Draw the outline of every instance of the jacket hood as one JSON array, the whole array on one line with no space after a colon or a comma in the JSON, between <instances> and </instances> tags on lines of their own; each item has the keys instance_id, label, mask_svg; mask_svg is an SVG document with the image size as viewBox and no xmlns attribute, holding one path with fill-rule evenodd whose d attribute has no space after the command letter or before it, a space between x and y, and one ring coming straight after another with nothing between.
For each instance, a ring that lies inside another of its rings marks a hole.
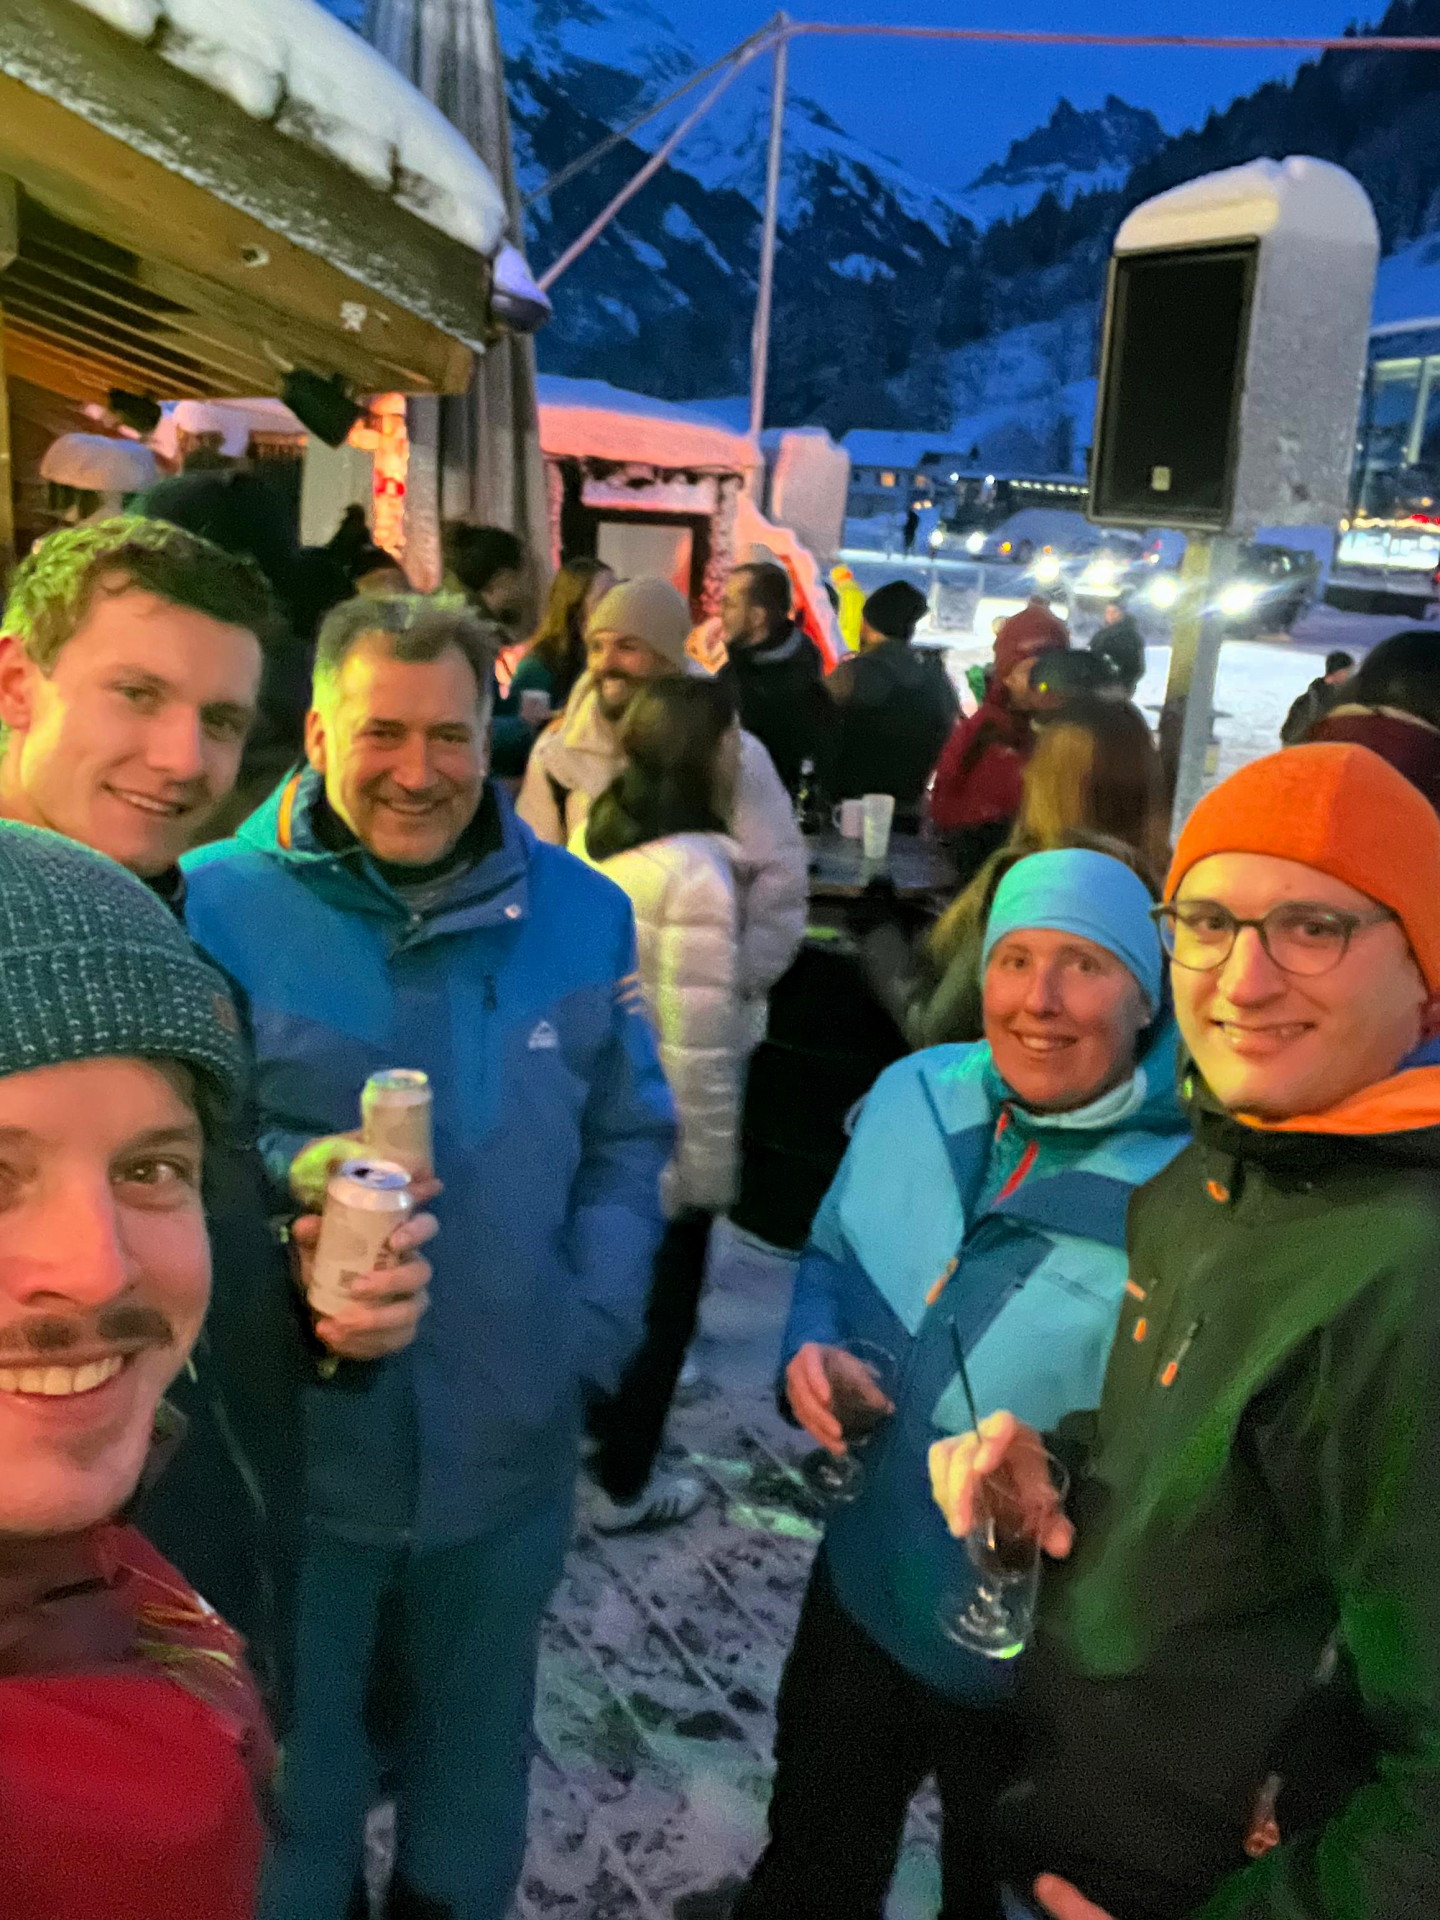
<instances>
[{"instance_id":1,"label":"jacket hood","mask_svg":"<svg viewBox=\"0 0 1440 1920\"><path fill-rule=\"evenodd\" d=\"M1363 1089L1323 1113L1270 1122L1251 1115L1235 1115L1242 1124L1261 1132L1359 1137L1400 1135L1440 1127L1440 1065L1422 1064L1405 1068L1383 1081ZM1440 1142L1435 1151L1440 1158Z\"/></svg>"},{"instance_id":2,"label":"jacket hood","mask_svg":"<svg viewBox=\"0 0 1440 1920\"><path fill-rule=\"evenodd\" d=\"M932 663L939 664L939 656L913 646L910 641L893 636L855 656L856 664L863 662L868 675L886 678L893 686L908 690L921 687L932 677L934 670Z\"/></svg>"},{"instance_id":3,"label":"jacket hood","mask_svg":"<svg viewBox=\"0 0 1440 1920\"><path fill-rule=\"evenodd\" d=\"M1181 1086L1200 1140L1237 1160L1254 1159L1272 1168L1314 1172L1347 1157L1422 1167L1440 1167L1440 1048L1423 1046L1390 1077L1362 1090L1323 1113L1272 1121L1231 1113L1219 1104L1192 1064L1188 1066Z\"/></svg>"}]
</instances>

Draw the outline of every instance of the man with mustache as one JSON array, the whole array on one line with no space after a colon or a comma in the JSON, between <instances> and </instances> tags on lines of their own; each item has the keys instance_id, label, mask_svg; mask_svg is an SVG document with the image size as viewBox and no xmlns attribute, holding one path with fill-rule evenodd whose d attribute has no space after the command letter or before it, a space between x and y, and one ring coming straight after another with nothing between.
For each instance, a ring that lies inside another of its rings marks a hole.
<instances>
[{"instance_id":1,"label":"man with mustache","mask_svg":"<svg viewBox=\"0 0 1440 1920\"><path fill-rule=\"evenodd\" d=\"M271 1920L342 1920L361 1861L364 1823L378 1771L365 1712L382 1675L397 1807L396 1867L387 1910L395 1919L503 1920L523 1861L530 1727L540 1620L566 1551L585 1390L612 1390L638 1336L662 1223L658 1182L674 1139L670 1101L639 991L630 905L619 889L559 849L538 844L486 773L492 657L487 627L456 601L403 596L350 602L330 614L319 635L305 769L228 841L186 858L192 928L247 994L255 1031L263 1147L274 1175L311 1187L338 1151L369 1073L396 1064L429 1074L445 1217L430 1307L413 1347L373 1368L361 1392L311 1397L296 1705L280 1802L285 1826L261 1908Z\"/></svg>"},{"instance_id":2,"label":"man with mustache","mask_svg":"<svg viewBox=\"0 0 1440 1920\"><path fill-rule=\"evenodd\" d=\"M128 516L57 533L40 543L17 571L0 625L0 817L61 832L125 866L183 920L184 889L177 863L233 788L259 690L262 654L276 619L264 578L253 564L167 523ZM425 1304L426 1262L414 1251L434 1229L428 1215L409 1222L395 1246L413 1250L404 1265L361 1281L345 1318L310 1326L269 1218L275 1208L257 1159L246 1143L243 1106L207 1156L205 1198L215 1266L213 1300L202 1342L171 1396L189 1424L185 1443L146 1501L149 1536L245 1637L274 1705L284 1704L301 1503L300 1393L321 1360L369 1361L410 1339ZM312 1247L316 1221L297 1223L296 1242Z\"/></svg>"},{"instance_id":3,"label":"man with mustache","mask_svg":"<svg viewBox=\"0 0 1440 1920\"><path fill-rule=\"evenodd\" d=\"M588 672L577 682L563 716L535 742L518 802L519 816L544 840L564 845L587 815L591 802L610 785L623 766L618 727L639 686L658 677L697 670L685 651L692 621L686 600L668 581L644 575L614 587L597 605L587 625ZM742 909L740 988L752 1011L751 1026L756 1040L764 1034L766 997L794 959L804 934L808 885L805 849L784 787L764 744L742 729L738 771L725 818L740 851L735 868Z\"/></svg>"},{"instance_id":4,"label":"man with mustache","mask_svg":"<svg viewBox=\"0 0 1440 1920\"><path fill-rule=\"evenodd\" d=\"M242 1066L237 1017L221 978L202 964L166 909L114 864L47 832L0 823L0 1882L5 1912L48 1920L147 1920L162 1914L245 1920L252 1914L273 1748L239 1638L124 1517L142 1476L158 1466L173 1437L162 1398L194 1347L207 1306L211 1270L200 1184L205 1153L228 1109Z\"/></svg>"}]
</instances>

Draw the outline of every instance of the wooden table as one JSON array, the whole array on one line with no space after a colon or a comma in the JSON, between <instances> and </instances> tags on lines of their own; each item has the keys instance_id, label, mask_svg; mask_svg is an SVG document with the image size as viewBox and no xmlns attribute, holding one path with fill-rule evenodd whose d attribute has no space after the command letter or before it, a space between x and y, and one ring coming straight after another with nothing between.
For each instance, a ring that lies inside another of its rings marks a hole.
<instances>
[{"instance_id":1,"label":"wooden table","mask_svg":"<svg viewBox=\"0 0 1440 1920\"><path fill-rule=\"evenodd\" d=\"M871 882L881 877L889 880L899 898L916 901L955 891L955 871L946 853L939 844L915 833L893 832L885 861L866 862L861 842L832 833L806 837L809 872L809 892L812 900L851 900L859 897Z\"/></svg>"}]
</instances>

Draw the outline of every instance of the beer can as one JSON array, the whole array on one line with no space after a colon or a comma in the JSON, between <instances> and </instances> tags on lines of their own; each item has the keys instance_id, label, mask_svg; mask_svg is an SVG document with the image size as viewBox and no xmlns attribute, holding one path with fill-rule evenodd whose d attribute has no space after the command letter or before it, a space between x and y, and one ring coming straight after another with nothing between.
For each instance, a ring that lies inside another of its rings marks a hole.
<instances>
[{"instance_id":1,"label":"beer can","mask_svg":"<svg viewBox=\"0 0 1440 1920\"><path fill-rule=\"evenodd\" d=\"M373 1154L404 1166L412 1179L428 1178L434 1173L431 1122L432 1094L428 1076L420 1070L390 1069L371 1075L363 1088L361 1104L364 1144Z\"/></svg>"},{"instance_id":2,"label":"beer can","mask_svg":"<svg viewBox=\"0 0 1440 1920\"><path fill-rule=\"evenodd\" d=\"M356 1158L344 1163L330 1181L307 1298L317 1317L324 1318L341 1310L349 1299L356 1279L391 1260L384 1250L389 1236L413 1210L409 1176L404 1166L384 1160Z\"/></svg>"}]
</instances>

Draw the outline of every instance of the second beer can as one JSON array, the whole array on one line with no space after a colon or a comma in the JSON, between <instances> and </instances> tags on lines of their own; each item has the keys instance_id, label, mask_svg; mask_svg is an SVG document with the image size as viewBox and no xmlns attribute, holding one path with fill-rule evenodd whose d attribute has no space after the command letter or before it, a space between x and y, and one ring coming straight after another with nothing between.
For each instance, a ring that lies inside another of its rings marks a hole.
<instances>
[{"instance_id":1,"label":"second beer can","mask_svg":"<svg viewBox=\"0 0 1440 1920\"><path fill-rule=\"evenodd\" d=\"M308 1295L309 1302L317 1317L324 1318L341 1310L350 1298L355 1280L386 1262L386 1241L412 1210L409 1175L403 1166L380 1159L356 1159L345 1162L330 1180Z\"/></svg>"},{"instance_id":2,"label":"second beer can","mask_svg":"<svg viewBox=\"0 0 1440 1920\"><path fill-rule=\"evenodd\" d=\"M434 1173L431 1119L432 1094L428 1076L420 1070L390 1069L371 1075L364 1087L361 1103L364 1143L371 1152L406 1167L412 1179L427 1179Z\"/></svg>"}]
</instances>

